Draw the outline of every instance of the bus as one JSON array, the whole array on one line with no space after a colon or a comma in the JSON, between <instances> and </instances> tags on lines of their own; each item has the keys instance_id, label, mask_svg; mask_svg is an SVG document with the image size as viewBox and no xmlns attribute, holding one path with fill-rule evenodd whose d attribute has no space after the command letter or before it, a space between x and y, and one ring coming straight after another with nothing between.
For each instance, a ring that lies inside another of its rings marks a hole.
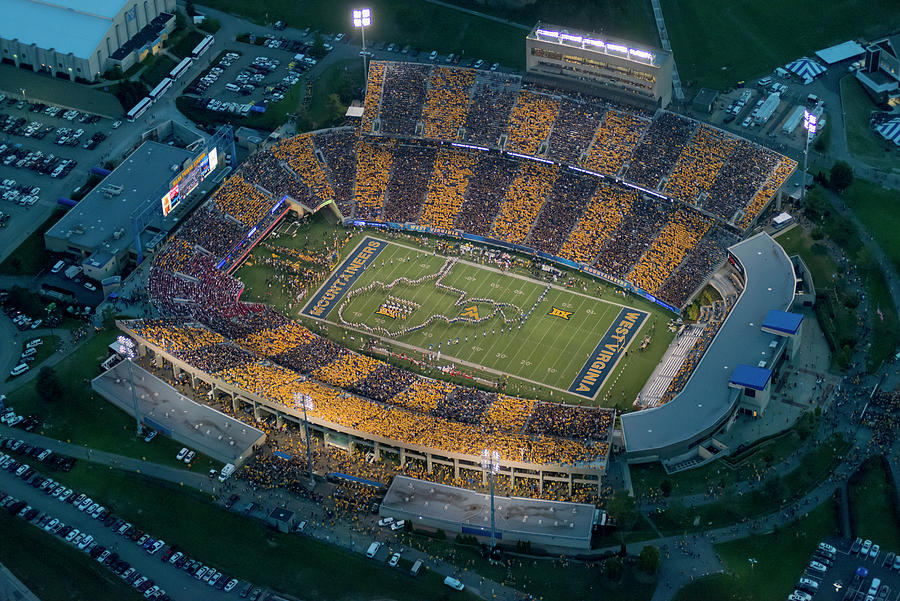
<instances>
[{"instance_id":1,"label":"bus","mask_svg":"<svg viewBox=\"0 0 900 601\"><path fill-rule=\"evenodd\" d=\"M187 72L193 62L192 58L189 57L184 59L175 67L169 73L168 77L174 80L178 79Z\"/></svg>"},{"instance_id":2,"label":"bus","mask_svg":"<svg viewBox=\"0 0 900 601\"><path fill-rule=\"evenodd\" d=\"M129 122L133 122L144 114L147 110L152 104L152 99L148 97L145 97L136 105L129 111L127 115L127 119Z\"/></svg>"},{"instance_id":3,"label":"bus","mask_svg":"<svg viewBox=\"0 0 900 601\"><path fill-rule=\"evenodd\" d=\"M192 50L191 56L195 60L201 56L211 48L214 43L214 36L208 35Z\"/></svg>"},{"instance_id":4,"label":"bus","mask_svg":"<svg viewBox=\"0 0 900 601\"><path fill-rule=\"evenodd\" d=\"M167 77L162 80L149 94L149 98L154 102L158 100L161 97L171 88L173 83L173 79Z\"/></svg>"}]
</instances>

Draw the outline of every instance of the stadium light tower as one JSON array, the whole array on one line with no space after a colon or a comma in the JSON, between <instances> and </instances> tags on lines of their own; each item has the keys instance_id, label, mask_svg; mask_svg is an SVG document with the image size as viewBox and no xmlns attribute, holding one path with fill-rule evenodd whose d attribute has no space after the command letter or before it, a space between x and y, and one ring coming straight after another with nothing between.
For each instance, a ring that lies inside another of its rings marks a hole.
<instances>
[{"instance_id":1,"label":"stadium light tower","mask_svg":"<svg viewBox=\"0 0 900 601\"><path fill-rule=\"evenodd\" d=\"M132 360L135 356L134 348L135 348L134 342L126 336L121 335L117 337L118 353L128 362L129 376L133 405L133 409L136 421L136 434L140 437L142 429L141 422L133 376Z\"/></svg>"},{"instance_id":2,"label":"stadium light tower","mask_svg":"<svg viewBox=\"0 0 900 601\"><path fill-rule=\"evenodd\" d=\"M805 207L807 176L808 154L809 142L815 135L817 128L817 116L808 109L804 109L803 127L807 130L804 155L804 164L802 190L801 191L803 203Z\"/></svg>"},{"instance_id":3,"label":"stadium light tower","mask_svg":"<svg viewBox=\"0 0 900 601\"><path fill-rule=\"evenodd\" d=\"M494 484L494 475L499 473L500 468L499 459L499 453L496 451L491 451L484 449L482 453L482 467L488 474L490 489L491 536L491 552L493 553L496 544L495 521Z\"/></svg>"},{"instance_id":4,"label":"stadium light tower","mask_svg":"<svg viewBox=\"0 0 900 601\"><path fill-rule=\"evenodd\" d=\"M313 475L313 467L311 455L310 438L307 414L307 410L311 411L314 407L313 400L310 396L298 392L293 395L297 404L302 404L303 409L306 447L309 470L310 488L312 489L315 485L315 481Z\"/></svg>"},{"instance_id":5,"label":"stadium light tower","mask_svg":"<svg viewBox=\"0 0 900 601\"><path fill-rule=\"evenodd\" d=\"M363 65L364 85L367 81L366 60L365 28L371 26L371 9L367 8L352 11L354 28L360 28L362 37L362 55Z\"/></svg>"}]
</instances>

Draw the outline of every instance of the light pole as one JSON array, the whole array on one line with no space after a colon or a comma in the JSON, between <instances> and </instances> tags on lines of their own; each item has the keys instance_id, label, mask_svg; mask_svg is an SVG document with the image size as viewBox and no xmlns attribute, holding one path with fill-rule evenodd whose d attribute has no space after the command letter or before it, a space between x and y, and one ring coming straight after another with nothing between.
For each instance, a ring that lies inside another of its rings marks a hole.
<instances>
[{"instance_id":1,"label":"light pole","mask_svg":"<svg viewBox=\"0 0 900 601\"><path fill-rule=\"evenodd\" d=\"M817 116L807 109L804 109L804 114L803 127L807 130L804 155L804 168L802 188L802 200L805 207L807 176L808 151L810 139L815 135L817 127Z\"/></svg>"},{"instance_id":2,"label":"light pole","mask_svg":"<svg viewBox=\"0 0 900 601\"><path fill-rule=\"evenodd\" d=\"M499 473L500 468L499 459L499 453L496 451L491 451L484 449L482 453L482 468L487 471L489 480L490 492L491 533L491 550L492 554L496 544L495 521L494 492L494 475Z\"/></svg>"},{"instance_id":3,"label":"light pole","mask_svg":"<svg viewBox=\"0 0 900 601\"><path fill-rule=\"evenodd\" d=\"M21 92L23 97L23 102L26 98L26 90L25 88L21 88Z\"/></svg>"},{"instance_id":4,"label":"light pole","mask_svg":"<svg viewBox=\"0 0 900 601\"><path fill-rule=\"evenodd\" d=\"M755 568L758 562L757 559L753 558L748 558L751 568L751 579L750 577L751 583L750 581L751 595L752 595L753 576L755 571Z\"/></svg>"},{"instance_id":5,"label":"light pole","mask_svg":"<svg viewBox=\"0 0 900 601\"><path fill-rule=\"evenodd\" d=\"M142 430L141 422L133 376L132 360L135 355L134 348L134 342L129 338L121 335L117 337L118 353L124 357L128 364L130 385L133 405L133 409L136 421L136 434L140 437Z\"/></svg>"},{"instance_id":6,"label":"light pole","mask_svg":"<svg viewBox=\"0 0 900 601\"><path fill-rule=\"evenodd\" d=\"M365 28L371 25L371 9L365 8L364 9L354 10L352 11L354 27L360 28L362 37L362 53L364 84L367 82L366 57Z\"/></svg>"},{"instance_id":7,"label":"light pole","mask_svg":"<svg viewBox=\"0 0 900 601\"><path fill-rule=\"evenodd\" d=\"M315 481L313 475L313 467L311 455L310 438L307 414L307 410L312 410L314 407L313 400L310 396L297 392L294 396L296 404L302 404L303 410L304 422L307 457L309 469L310 487L312 489L315 485Z\"/></svg>"}]
</instances>

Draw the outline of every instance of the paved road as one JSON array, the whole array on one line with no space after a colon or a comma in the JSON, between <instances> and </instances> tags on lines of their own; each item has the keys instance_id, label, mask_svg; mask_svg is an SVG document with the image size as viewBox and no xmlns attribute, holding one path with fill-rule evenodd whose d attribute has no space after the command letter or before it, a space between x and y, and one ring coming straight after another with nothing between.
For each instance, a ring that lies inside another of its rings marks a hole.
<instances>
[{"instance_id":1,"label":"paved road","mask_svg":"<svg viewBox=\"0 0 900 601\"><path fill-rule=\"evenodd\" d=\"M22 582L4 566L0 563L0 599L5 599L21 601L41 601L30 590L26 585Z\"/></svg>"},{"instance_id":2,"label":"paved road","mask_svg":"<svg viewBox=\"0 0 900 601\"><path fill-rule=\"evenodd\" d=\"M63 503L28 485L11 473L2 470L0 474L0 489L26 502L38 510L52 515L61 521L93 536L98 543L116 552L140 572L150 578L174 599L183 600L217 600L223 597L222 593L211 589L207 584L200 582L169 564L160 562L159 555L150 556L131 541L127 541L106 528L99 522L79 511L67 503Z\"/></svg>"}]
</instances>

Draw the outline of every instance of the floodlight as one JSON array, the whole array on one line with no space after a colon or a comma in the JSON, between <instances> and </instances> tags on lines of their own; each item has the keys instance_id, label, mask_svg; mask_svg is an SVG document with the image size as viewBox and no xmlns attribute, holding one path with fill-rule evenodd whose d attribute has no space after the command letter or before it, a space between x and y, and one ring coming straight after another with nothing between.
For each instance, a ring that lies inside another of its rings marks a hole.
<instances>
[{"instance_id":1,"label":"floodlight","mask_svg":"<svg viewBox=\"0 0 900 601\"><path fill-rule=\"evenodd\" d=\"M355 27L367 27L371 25L371 9L365 8L367 9L353 10L353 21Z\"/></svg>"}]
</instances>

